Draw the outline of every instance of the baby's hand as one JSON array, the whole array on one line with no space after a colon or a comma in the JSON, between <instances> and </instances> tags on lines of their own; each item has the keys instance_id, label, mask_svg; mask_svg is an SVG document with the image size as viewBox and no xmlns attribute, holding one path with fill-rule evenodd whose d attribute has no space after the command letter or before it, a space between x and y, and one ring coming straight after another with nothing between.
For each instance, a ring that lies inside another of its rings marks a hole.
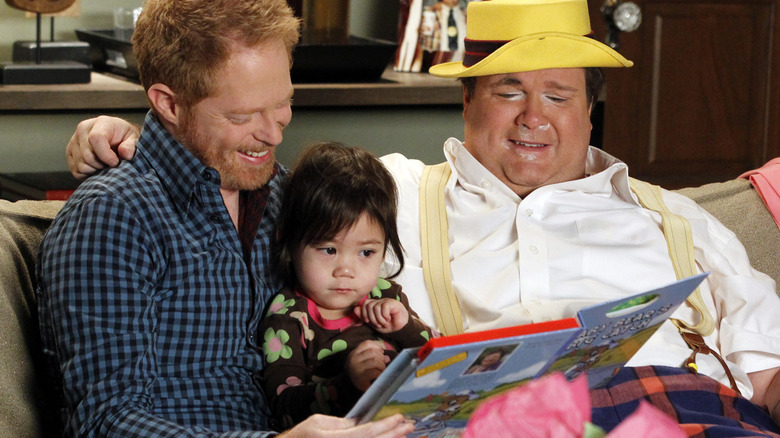
<instances>
[{"instance_id":1,"label":"baby's hand","mask_svg":"<svg viewBox=\"0 0 780 438\"><path fill-rule=\"evenodd\" d=\"M409 314L407 310L400 301L387 298L381 299L368 299L363 302L362 305L355 308L355 313L363 322L372 326L380 333L389 333L397 331L403 328L409 322Z\"/></svg>"},{"instance_id":2,"label":"baby's hand","mask_svg":"<svg viewBox=\"0 0 780 438\"><path fill-rule=\"evenodd\" d=\"M366 340L360 344L347 356L347 371L354 386L361 391L366 391L370 385L384 370L386 366L386 359L382 343L372 340Z\"/></svg>"}]
</instances>

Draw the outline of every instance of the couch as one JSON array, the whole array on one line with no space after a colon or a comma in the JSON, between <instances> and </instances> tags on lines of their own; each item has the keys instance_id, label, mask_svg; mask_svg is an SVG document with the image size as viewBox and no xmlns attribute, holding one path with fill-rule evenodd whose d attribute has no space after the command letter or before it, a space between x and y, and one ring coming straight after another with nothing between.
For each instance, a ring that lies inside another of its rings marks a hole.
<instances>
[{"instance_id":1,"label":"couch","mask_svg":"<svg viewBox=\"0 0 780 438\"><path fill-rule=\"evenodd\" d=\"M0 398L0 437L42 437L56 435L57 415L53 410L45 372L41 367L36 312L34 266L38 247L45 231L63 203L56 201L19 201L14 203L0 200L0 313ZM739 179L679 191L695 200L737 234L744 244L753 265L776 280L780 279L780 264L777 259L780 242L780 231L759 196L747 180Z\"/></svg>"},{"instance_id":2,"label":"couch","mask_svg":"<svg viewBox=\"0 0 780 438\"><path fill-rule=\"evenodd\" d=\"M54 430L58 422L58 416L49 403L52 398L48 391L47 375L44 369L40 347L36 314L34 266L39 244L52 219L63 205L63 201L20 201L12 203L0 199L0 395L0 437L40 437L55 436Z\"/></svg>"}]
</instances>

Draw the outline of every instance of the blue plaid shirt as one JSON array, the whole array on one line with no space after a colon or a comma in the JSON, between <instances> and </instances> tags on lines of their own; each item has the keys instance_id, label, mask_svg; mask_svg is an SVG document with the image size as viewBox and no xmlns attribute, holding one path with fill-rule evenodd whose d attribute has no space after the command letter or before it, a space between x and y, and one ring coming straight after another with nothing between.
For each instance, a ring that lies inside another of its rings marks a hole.
<instances>
[{"instance_id":1,"label":"blue plaid shirt","mask_svg":"<svg viewBox=\"0 0 780 438\"><path fill-rule=\"evenodd\" d=\"M281 165L270 182L263 215L252 246L245 255L220 193L220 178L215 169L206 166L180 145L151 114L147 115L135 158L89 179L72 196L53 223L42 245L38 269L40 322L44 348L62 396L62 414L66 436L160 437L165 436L268 436L268 415L265 399L252 378L263 364L255 332L266 300L280 287L270 268L270 249L280 205L280 186L287 172Z\"/></svg>"}]
</instances>

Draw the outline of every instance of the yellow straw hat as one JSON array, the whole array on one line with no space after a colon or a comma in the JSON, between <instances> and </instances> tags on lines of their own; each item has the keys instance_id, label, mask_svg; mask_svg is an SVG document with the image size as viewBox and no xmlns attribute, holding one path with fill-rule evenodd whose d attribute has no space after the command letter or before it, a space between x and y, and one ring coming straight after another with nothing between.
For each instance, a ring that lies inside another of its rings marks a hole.
<instances>
[{"instance_id":1,"label":"yellow straw hat","mask_svg":"<svg viewBox=\"0 0 780 438\"><path fill-rule=\"evenodd\" d=\"M587 0L486 0L469 2L467 10L467 34L465 40L466 53L463 62L451 62L434 65L429 70L431 74L442 77L467 77L520 72L551 68L592 67L631 67L634 63L606 45L590 37L592 33L589 17Z\"/></svg>"}]
</instances>

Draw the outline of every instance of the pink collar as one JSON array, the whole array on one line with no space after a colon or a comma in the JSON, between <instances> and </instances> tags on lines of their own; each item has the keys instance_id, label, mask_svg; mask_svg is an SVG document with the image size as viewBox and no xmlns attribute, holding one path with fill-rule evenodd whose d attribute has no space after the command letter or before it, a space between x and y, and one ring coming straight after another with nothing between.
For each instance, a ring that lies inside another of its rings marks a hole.
<instances>
[{"instance_id":1,"label":"pink collar","mask_svg":"<svg viewBox=\"0 0 780 438\"><path fill-rule=\"evenodd\" d=\"M343 330L362 323L353 312L341 318L333 320L323 318L316 303L308 297L296 290L296 294L306 299L308 311L313 321L323 328L330 330ZM364 296L357 305L362 304L369 296Z\"/></svg>"}]
</instances>

